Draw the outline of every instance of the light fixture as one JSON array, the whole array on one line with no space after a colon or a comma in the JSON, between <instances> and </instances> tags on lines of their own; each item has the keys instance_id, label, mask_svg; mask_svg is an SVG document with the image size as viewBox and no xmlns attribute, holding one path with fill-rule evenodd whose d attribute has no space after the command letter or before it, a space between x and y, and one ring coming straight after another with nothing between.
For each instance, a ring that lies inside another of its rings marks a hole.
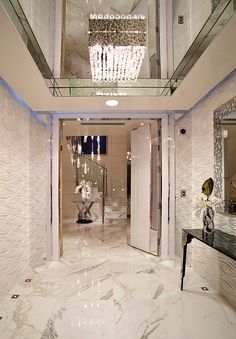
<instances>
[{"instance_id":1,"label":"light fixture","mask_svg":"<svg viewBox=\"0 0 236 339\"><path fill-rule=\"evenodd\" d=\"M116 81L123 82L135 81L137 79L145 53L146 32L145 29L146 24L144 15L114 15L90 14L89 25L89 51L92 79L95 82L105 81L112 82Z\"/></svg>"},{"instance_id":2,"label":"light fixture","mask_svg":"<svg viewBox=\"0 0 236 339\"><path fill-rule=\"evenodd\" d=\"M83 153L82 150L82 142L85 143L89 142L88 140L88 136L68 136L66 137L67 141L67 146L70 153L71 161L73 167L77 170L81 167L83 167L83 173L86 174L89 172L89 168L86 157ZM95 153L97 153L96 161L99 162L101 159L101 146L100 142L101 142L100 136L91 136L91 160L95 160ZM85 160L84 164L81 164L81 155L83 155ZM96 143L94 143L95 139L96 137ZM96 144L96 149L94 149L94 148Z\"/></svg>"},{"instance_id":3,"label":"light fixture","mask_svg":"<svg viewBox=\"0 0 236 339\"><path fill-rule=\"evenodd\" d=\"M132 158L131 152L129 151L127 151L127 156L126 157L128 161L129 159L129 162Z\"/></svg>"},{"instance_id":4,"label":"light fixture","mask_svg":"<svg viewBox=\"0 0 236 339\"><path fill-rule=\"evenodd\" d=\"M109 100L107 100L106 103L107 106L113 107L118 105L118 101L113 99Z\"/></svg>"}]
</instances>

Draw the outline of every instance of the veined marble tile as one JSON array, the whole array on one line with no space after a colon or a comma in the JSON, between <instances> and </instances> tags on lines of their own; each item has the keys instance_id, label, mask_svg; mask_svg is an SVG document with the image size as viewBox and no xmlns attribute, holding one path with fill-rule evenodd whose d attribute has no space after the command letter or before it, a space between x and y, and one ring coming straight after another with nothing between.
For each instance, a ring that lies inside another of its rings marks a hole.
<instances>
[{"instance_id":1,"label":"veined marble tile","mask_svg":"<svg viewBox=\"0 0 236 339\"><path fill-rule=\"evenodd\" d=\"M85 248L88 252L88 256L83 256L78 245L78 239L80 233L71 233L69 237L65 239L65 249L66 255L57 262L50 262L33 270L28 277L33 279L30 283L25 283L24 279L16 284L0 303L0 338L33 339L39 338L44 339L54 338L63 339L87 339L91 338L126 339L218 339L226 338L231 339L236 337L236 312L212 290L205 292L201 291L202 286L208 286L205 279L201 278L191 267L187 267L184 282L184 290L180 292L180 260L162 262L159 258L128 246L125 240L120 243L121 237L125 239L126 229L118 223L111 223L103 228L94 227L94 233L89 229L82 228L81 232L80 245L88 240L89 244L84 243ZM11 299L11 294L20 294L19 299ZM99 247L98 242L101 241L101 249L96 252ZM104 245L103 240L108 241L109 245Z\"/></svg>"},{"instance_id":2,"label":"veined marble tile","mask_svg":"<svg viewBox=\"0 0 236 339\"><path fill-rule=\"evenodd\" d=\"M134 339L138 338L165 339L216 339L224 338L231 339L235 338L236 330L235 322L236 320L232 321L232 311L235 316L235 311L231 309L230 311L226 312L213 296L209 297L199 294L190 294L183 292L178 292L174 298L170 298L157 300L147 300L143 299L137 300L133 299L129 300L116 300L115 307L117 338L125 338Z\"/></svg>"},{"instance_id":3,"label":"veined marble tile","mask_svg":"<svg viewBox=\"0 0 236 339\"><path fill-rule=\"evenodd\" d=\"M93 258L84 258L74 263L70 264L69 269L69 275L82 274L86 273L89 277L90 276L95 279L96 277L100 278L108 275L111 274L111 260L106 258L107 257L101 258L103 257L97 257Z\"/></svg>"},{"instance_id":4,"label":"veined marble tile","mask_svg":"<svg viewBox=\"0 0 236 339\"><path fill-rule=\"evenodd\" d=\"M203 292L193 290L190 292L178 292L172 300L166 317L160 327L160 332L164 334L166 338L188 338L199 339L197 338L206 339L219 339L224 338L231 339L235 338L236 332L235 322L231 322L227 314L223 309L221 303L219 303L214 295ZM185 330L185 337L181 335Z\"/></svg>"},{"instance_id":5,"label":"veined marble tile","mask_svg":"<svg viewBox=\"0 0 236 339\"><path fill-rule=\"evenodd\" d=\"M96 300L108 300L113 298L113 285L112 278L109 276L102 278L98 280L94 280L89 277L85 274L77 277L73 276L69 277L66 282L64 286L64 294L60 295L66 299L77 297L77 299Z\"/></svg>"},{"instance_id":6,"label":"veined marble tile","mask_svg":"<svg viewBox=\"0 0 236 339\"><path fill-rule=\"evenodd\" d=\"M40 338L47 322L51 311L54 305L55 305L56 299L52 298L38 296L33 296L29 297L21 296L17 299L5 298L4 302L1 302L0 307L0 311L2 318L0 322L0 337L5 339L12 338Z\"/></svg>"},{"instance_id":7,"label":"veined marble tile","mask_svg":"<svg viewBox=\"0 0 236 339\"><path fill-rule=\"evenodd\" d=\"M57 310L51 314L43 334L42 339L50 338L71 339L76 339L80 338L93 339L110 339L116 337L115 332L114 312L113 301L103 301L91 302L91 300L82 301L75 298L69 300Z\"/></svg>"},{"instance_id":8,"label":"veined marble tile","mask_svg":"<svg viewBox=\"0 0 236 339\"><path fill-rule=\"evenodd\" d=\"M138 276L135 274L123 274L119 275L113 275L114 289L114 300L127 299L153 299L162 298L167 296L167 292L165 284L160 280L156 274L139 274Z\"/></svg>"},{"instance_id":9,"label":"veined marble tile","mask_svg":"<svg viewBox=\"0 0 236 339\"><path fill-rule=\"evenodd\" d=\"M125 338L134 339L140 338L157 339L164 339L164 337L159 336L159 327L165 318L167 314L168 307L168 303L165 299L161 304L159 300L144 300L120 300L115 302L115 310L116 324L117 338L121 339Z\"/></svg>"},{"instance_id":10,"label":"veined marble tile","mask_svg":"<svg viewBox=\"0 0 236 339\"><path fill-rule=\"evenodd\" d=\"M141 258L133 257L128 257L121 255L119 256L113 256L111 259L112 273L121 274L135 273L140 274L148 274L155 273L154 267L155 268L156 267L156 263L150 259L145 257L139 257Z\"/></svg>"},{"instance_id":11,"label":"veined marble tile","mask_svg":"<svg viewBox=\"0 0 236 339\"><path fill-rule=\"evenodd\" d=\"M140 251L126 244L120 244L122 245L115 246L111 246L110 249L110 256L118 256L135 257L139 258L141 257L145 257L145 252Z\"/></svg>"}]
</instances>

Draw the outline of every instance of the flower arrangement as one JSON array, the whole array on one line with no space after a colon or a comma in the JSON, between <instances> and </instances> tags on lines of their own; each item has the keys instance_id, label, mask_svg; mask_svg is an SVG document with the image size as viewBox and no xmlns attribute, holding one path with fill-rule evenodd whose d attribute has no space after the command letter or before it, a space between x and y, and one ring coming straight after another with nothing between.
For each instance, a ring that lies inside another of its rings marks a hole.
<instances>
[{"instance_id":1,"label":"flower arrangement","mask_svg":"<svg viewBox=\"0 0 236 339\"><path fill-rule=\"evenodd\" d=\"M214 182L212 178L208 178L203 184L202 187L202 191L201 195L197 198L196 203L197 210L196 213L197 216L201 216L203 221L203 230L207 232L210 232L214 230L214 216L216 207L221 204L222 200L214 196L210 197L212 193L214 185Z\"/></svg>"},{"instance_id":2,"label":"flower arrangement","mask_svg":"<svg viewBox=\"0 0 236 339\"><path fill-rule=\"evenodd\" d=\"M92 185L90 181L82 180L76 188L75 191L75 193L81 193L82 198L85 202L85 200L89 200L91 196L92 190Z\"/></svg>"}]
</instances>

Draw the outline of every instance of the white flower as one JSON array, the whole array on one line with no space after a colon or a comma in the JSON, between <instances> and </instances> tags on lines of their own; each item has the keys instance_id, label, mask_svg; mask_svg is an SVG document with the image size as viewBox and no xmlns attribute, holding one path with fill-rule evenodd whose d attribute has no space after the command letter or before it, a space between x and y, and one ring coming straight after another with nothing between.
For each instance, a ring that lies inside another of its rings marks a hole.
<instances>
[{"instance_id":1,"label":"white flower","mask_svg":"<svg viewBox=\"0 0 236 339\"><path fill-rule=\"evenodd\" d=\"M91 195L91 189L92 191L91 183L90 181L82 180L76 188L75 191L75 193L81 193L82 199L85 200L90 199Z\"/></svg>"},{"instance_id":2,"label":"white flower","mask_svg":"<svg viewBox=\"0 0 236 339\"><path fill-rule=\"evenodd\" d=\"M196 208L197 206L196 215L198 216L202 216L204 211L205 210L210 207L211 208L215 211L216 206L220 205L222 203L222 199L220 199L216 197L213 196L208 198L204 193L200 193L202 194L196 199Z\"/></svg>"}]
</instances>

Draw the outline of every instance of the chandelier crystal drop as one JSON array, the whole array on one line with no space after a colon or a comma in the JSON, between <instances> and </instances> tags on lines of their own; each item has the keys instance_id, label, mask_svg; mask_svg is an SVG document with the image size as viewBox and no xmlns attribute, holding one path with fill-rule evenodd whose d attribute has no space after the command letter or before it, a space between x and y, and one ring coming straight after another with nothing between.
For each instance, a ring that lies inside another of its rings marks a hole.
<instances>
[{"instance_id":1,"label":"chandelier crystal drop","mask_svg":"<svg viewBox=\"0 0 236 339\"><path fill-rule=\"evenodd\" d=\"M118 16L100 15L95 15L91 14L89 21L89 52L92 78L94 82L99 82L103 81L108 82L113 82L117 81L122 82L127 82L134 81L137 79L145 53L146 48L145 46L146 38L145 17L141 15L137 16L125 15Z\"/></svg>"}]
</instances>

